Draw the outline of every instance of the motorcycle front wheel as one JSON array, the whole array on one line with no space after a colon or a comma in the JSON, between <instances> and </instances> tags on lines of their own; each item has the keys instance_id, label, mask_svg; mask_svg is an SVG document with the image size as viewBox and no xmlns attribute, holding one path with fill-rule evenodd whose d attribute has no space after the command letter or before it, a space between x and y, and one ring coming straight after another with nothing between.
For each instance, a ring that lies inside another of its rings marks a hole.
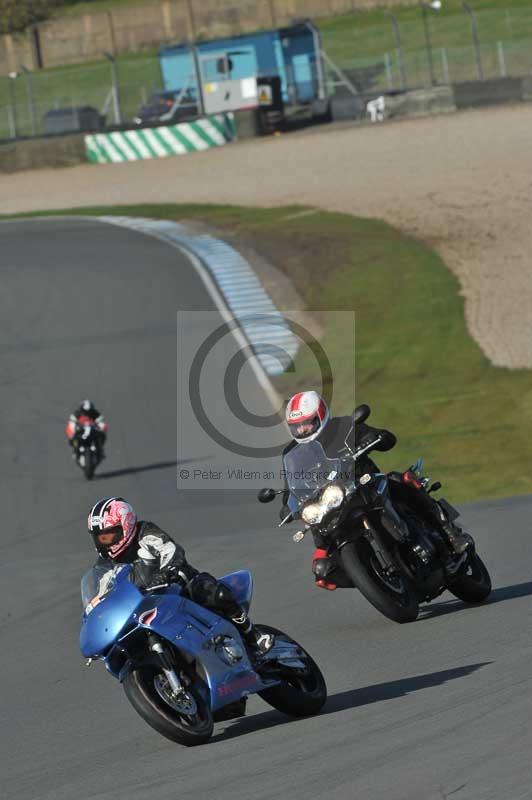
<instances>
[{"instance_id":1,"label":"motorcycle front wheel","mask_svg":"<svg viewBox=\"0 0 532 800\"><path fill-rule=\"evenodd\" d=\"M366 599L379 611L388 618L399 623L405 623L413 621L417 618L419 611L419 604L411 581L399 573L392 577L384 575L376 561L369 545L365 539L360 539L356 542L350 542L341 549L340 556L343 567L348 576Z\"/></svg>"},{"instance_id":2,"label":"motorcycle front wheel","mask_svg":"<svg viewBox=\"0 0 532 800\"><path fill-rule=\"evenodd\" d=\"M87 454L85 458L85 463L83 469L86 480L92 480L94 476L94 473L96 465L96 457L91 454Z\"/></svg>"},{"instance_id":3,"label":"motorcycle front wheel","mask_svg":"<svg viewBox=\"0 0 532 800\"><path fill-rule=\"evenodd\" d=\"M125 694L131 704L142 718L161 735L184 746L195 746L205 743L211 737L213 729L213 719L210 709L199 694L189 689L187 691L192 697L196 707L194 713L183 713L186 709L180 709L172 695L163 673L151 666L130 672L123 682Z\"/></svg>"},{"instance_id":4,"label":"motorcycle front wheel","mask_svg":"<svg viewBox=\"0 0 532 800\"><path fill-rule=\"evenodd\" d=\"M307 669L304 675L296 669L291 675L288 668L284 669L282 683L258 693L261 698L278 711L294 717L303 717L318 714L327 699L327 690L324 678L318 666L307 652L296 642L283 632L272 627L264 625L255 625L257 629L263 632L274 634L277 642L284 641L297 646L302 652Z\"/></svg>"}]
</instances>

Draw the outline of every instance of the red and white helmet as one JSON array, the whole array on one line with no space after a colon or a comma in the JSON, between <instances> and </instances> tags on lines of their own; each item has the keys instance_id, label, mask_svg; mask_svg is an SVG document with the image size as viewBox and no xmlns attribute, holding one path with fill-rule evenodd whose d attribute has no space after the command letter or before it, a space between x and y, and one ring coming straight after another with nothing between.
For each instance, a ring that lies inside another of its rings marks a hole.
<instances>
[{"instance_id":1,"label":"red and white helmet","mask_svg":"<svg viewBox=\"0 0 532 800\"><path fill-rule=\"evenodd\" d=\"M104 555L114 559L127 549L135 534L137 519L135 512L131 505L121 497L111 497L97 502L90 511L88 518L88 531L92 536L97 550Z\"/></svg>"},{"instance_id":2,"label":"red and white helmet","mask_svg":"<svg viewBox=\"0 0 532 800\"><path fill-rule=\"evenodd\" d=\"M292 437L298 442L309 442L316 438L323 430L329 419L329 410L323 398L316 391L308 391L295 394L287 404L285 416Z\"/></svg>"}]
</instances>

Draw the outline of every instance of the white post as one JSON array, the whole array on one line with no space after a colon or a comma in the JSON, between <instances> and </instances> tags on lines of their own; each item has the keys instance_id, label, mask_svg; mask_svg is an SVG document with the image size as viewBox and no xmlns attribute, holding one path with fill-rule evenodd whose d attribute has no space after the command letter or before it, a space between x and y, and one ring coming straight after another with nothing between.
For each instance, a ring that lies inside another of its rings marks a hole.
<instances>
[{"instance_id":1,"label":"white post","mask_svg":"<svg viewBox=\"0 0 532 800\"><path fill-rule=\"evenodd\" d=\"M440 48L443 74L445 84L450 85L451 81L450 80L448 61L445 47Z\"/></svg>"},{"instance_id":2,"label":"white post","mask_svg":"<svg viewBox=\"0 0 532 800\"><path fill-rule=\"evenodd\" d=\"M115 120L115 124L119 125L121 121L120 116L120 111L118 95L117 89L116 85L113 85L112 89L113 107L113 111Z\"/></svg>"},{"instance_id":3,"label":"white post","mask_svg":"<svg viewBox=\"0 0 532 800\"><path fill-rule=\"evenodd\" d=\"M9 129L9 133L10 139L16 139L16 127L13 109L12 105L7 105L7 112Z\"/></svg>"},{"instance_id":4,"label":"white post","mask_svg":"<svg viewBox=\"0 0 532 800\"><path fill-rule=\"evenodd\" d=\"M512 19L509 10L506 10L505 15L506 23L508 30L509 35L512 40L513 38L513 34Z\"/></svg>"},{"instance_id":5,"label":"white post","mask_svg":"<svg viewBox=\"0 0 532 800\"><path fill-rule=\"evenodd\" d=\"M384 53L384 57L386 73L387 85L390 90L393 86L393 81L392 77L391 66L390 58L388 53Z\"/></svg>"},{"instance_id":6,"label":"white post","mask_svg":"<svg viewBox=\"0 0 532 800\"><path fill-rule=\"evenodd\" d=\"M500 73L501 77L506 77L507 73L505 61L504 49L502 41L497 41L497 47L499 66Z\"/></svg>"}]
</instances>

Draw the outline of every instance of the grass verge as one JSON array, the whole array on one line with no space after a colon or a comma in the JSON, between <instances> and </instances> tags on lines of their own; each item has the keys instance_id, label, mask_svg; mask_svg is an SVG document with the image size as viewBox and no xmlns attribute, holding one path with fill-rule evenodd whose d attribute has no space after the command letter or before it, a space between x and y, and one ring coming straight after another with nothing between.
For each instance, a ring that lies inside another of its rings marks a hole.
<instances>
[{"instance_id":1,"label":"grass verge","mask_svg":"<svg viewBox=\"0 0 532 800\"><path fill-rule=\"evenodd\" d=\"M526 469L532 458L532 440L524 433L532 419L532 384L528 370L511 370L493 367L467 333L458 283L437 255L421 242L380 221L315 210L305 215L301 206L268 209L207 205L135 205L54 211L46 214L116 214L180 220L200 220L238 237L288 274L310 310L319 316L324 328L323 347L336 364L344 346L343 332L325 312L333 310L354 310L356 315L356 401L371 403L373 423L389 427L400 437L396 449L378 459L384 468L406 467L423 453L427 473L443 482L445 494L457 502L527 493L532 485ZM278 387L283 396L316 383L315 367L303 354L296 365L296 376L281 376ZM346 372L335 374L333 413L351 413L352 388L347 382L351 352L345 352Z\"/></svg>"}]
</instances>

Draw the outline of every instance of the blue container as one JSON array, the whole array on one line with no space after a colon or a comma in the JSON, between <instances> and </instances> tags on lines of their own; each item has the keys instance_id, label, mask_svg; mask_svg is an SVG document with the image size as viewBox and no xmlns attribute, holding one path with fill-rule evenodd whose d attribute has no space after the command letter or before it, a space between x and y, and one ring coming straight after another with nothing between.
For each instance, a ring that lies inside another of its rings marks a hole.
<instances>
[{"instance_id":1,"label":"blue container","mask_svg":"<svg viewBox=\"0 0 532 800\"><path fill-rule=\"evenodd\" d=\"M164 88L171 91L191 89L196 99L198 95L198 83L196 73L196 62L202 84L218 81L226 77L236 80L254 77L280 76L284 103L309 103L320 95L319 38L316 30L310 24L304 23L295 26L198 43L196 47L196 61L191 44L164 46L159 52Z\"/></svg>"}]
</instances>

